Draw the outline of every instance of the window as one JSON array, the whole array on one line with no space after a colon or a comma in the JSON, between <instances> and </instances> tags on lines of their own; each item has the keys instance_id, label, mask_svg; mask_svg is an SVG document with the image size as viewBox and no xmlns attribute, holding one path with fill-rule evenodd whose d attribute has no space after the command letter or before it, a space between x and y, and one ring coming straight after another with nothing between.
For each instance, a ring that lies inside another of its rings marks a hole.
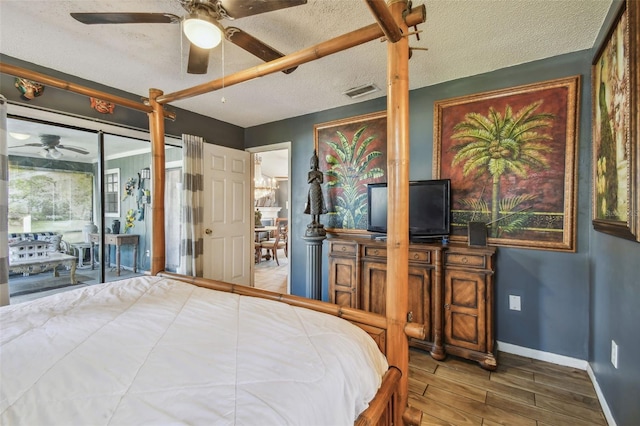
<instances>
[{"instance_id":1,"label":"window","mask_svg":"<svg viewBox=\"0 0 640 426\"><path fill-rule=\"evenodd\" d=\"M75 235L79 235L83 225L92 220L93 180L93 175L88 172L39 167L34 167L22 157L13 157L9 162L8 205L8 231L12 233L31 232L53 232L64 233L66 242L74 242ZM61 163L57 161L52 164L57 166Z\"/></svg>"},{"instance_id":2,"label":"window","mask_svg":"<svg viewBox=\"0 0 640 426\"><path fill-rule=\"evenodd\" d=\"M104 182L105 187L104 198L105 202L104 213L106 217L120 217L120 211L120 170L118 169L110 169L105 171Z\"/></svg>"}]
</instances>

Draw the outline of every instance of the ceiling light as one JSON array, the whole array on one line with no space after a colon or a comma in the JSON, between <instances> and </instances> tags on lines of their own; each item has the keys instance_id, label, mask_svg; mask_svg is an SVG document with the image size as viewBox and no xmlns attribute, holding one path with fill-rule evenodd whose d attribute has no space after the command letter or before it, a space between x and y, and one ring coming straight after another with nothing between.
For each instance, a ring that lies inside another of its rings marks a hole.
<instances>
[{"instance_id":1,"label":"ceiling light","mask_svg":"<svg viewBox=\"0 0 640 426\"><path fill-rule=\"evenodd\" d=\"M203 49L211 49L217 46L222 40L222 31L219 26L218 22L205 13L197 11L186 16L185 17L183 23L183 30L190 42Z\"/></svg>"},{"instance_id":2,"label":"ceiling light","mask_svg":"<svg viewBox=\"0 0 640 426\"><path fill-rule=\"evenodd\" d=\"M275 179L267 178L266 180L263 176L261 170L261 164L262 160L259 155L255 155L254 161L255 165L254 174L254 198L256 201L261 198L269 196L273 196L278 188Z\"/></svg>"},{"instance_id":3,"label":"ceiling light","mask_svg":"<svg viewBox=\"0 0 640 426\"><path fill-rule=\"evenodd\" d=\"M29 138L31 136L28 134L13 132L9 132L9 135L13 138L17 140L25 140Z\"/></svg>"},{"instance_id":4,"label":"ceiling light","mask_svg":"<svg viewBox=\"0 0 640 426\"><path fill-rule=\"evenodd\" d=\"M44 158L57 159L61 158L63 155L63 153L57 150L55 147L51 148L46 147L41 149L38 153L40 156Z\"/></svg>"}]
</instances>

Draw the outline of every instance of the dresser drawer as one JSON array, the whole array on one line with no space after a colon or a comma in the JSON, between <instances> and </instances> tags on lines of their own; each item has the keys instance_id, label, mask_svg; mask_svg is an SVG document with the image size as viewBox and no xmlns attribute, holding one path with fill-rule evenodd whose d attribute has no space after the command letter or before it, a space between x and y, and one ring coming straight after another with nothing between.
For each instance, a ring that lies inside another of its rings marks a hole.
<instances>
[{"instance_id":1,"label":"dresser drawer","mask_svg":"<svg viewBox=\"0 0 640 426\"><path fill-rule=\"evenodd\" d=\"M418 250L414 250L410 249L408 255L408 260L411 262L417 262L431 264L432 260L431 251Z\"/></svg>"},{"instance_id":2,"label":"dresser drawer","mask_svg":"<svg viewBox=\"0 0 640 426\"><path fill-rule=\"evenodd\" d=\"M445 253L445 266L460 266L483 269L487 267L486 256L480 255L471 254L463 253Z\"/></svg>"},{"instance_id":3,"label":"dresser drawer","mask_svg":"<svg viewBox=\"0 0 640 426\"><path fill-rule=\"evenodd\" d=\"M387 251L386 247L376 246L364 246L364 256L367 257L382 257L386 258L387 256Z\"/></svg>"},{"instance_id":4,"label":"dresser drawer","mask_svg":"<svg viewBox=\"0 0 640 426\"><path fill-rule=\"evenodd\" d=\"M330 250L331 254L336 255L340 254L349 255L355 255L357 250L357 244L353 243L343 242L330 242Z\"/></svg>"}]
</instances>

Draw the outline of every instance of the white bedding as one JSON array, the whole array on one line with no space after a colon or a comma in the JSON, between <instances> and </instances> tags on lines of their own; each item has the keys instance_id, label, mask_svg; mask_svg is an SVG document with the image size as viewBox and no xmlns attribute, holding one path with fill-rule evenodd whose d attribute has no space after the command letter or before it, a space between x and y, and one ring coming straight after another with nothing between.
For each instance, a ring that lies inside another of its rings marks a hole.
<instances>
[{"instance_id":1,"label":"white bedding","mask_svg":"<svg viewBox=\"0 0 640 426\"><path fill-rule=\"evenodd\" d=\"M352 424L379 388L388 364L371 338L361 329L339 318L267 300L205 289L170 279L155 277L137 278L88 287L23 304L0 308L0 425L139 425L144 424L333 425Z\"/></svg>"}]
</instances>

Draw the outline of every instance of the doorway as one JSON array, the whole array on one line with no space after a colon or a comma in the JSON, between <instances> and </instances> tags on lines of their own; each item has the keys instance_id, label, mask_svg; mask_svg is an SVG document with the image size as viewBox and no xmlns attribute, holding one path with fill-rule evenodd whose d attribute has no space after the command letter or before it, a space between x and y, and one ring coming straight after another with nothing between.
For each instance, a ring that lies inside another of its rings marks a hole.
<instances>
[{"instance_id":1,"label":"doorway","mask_svg":"<svg viewBox=\"0 0 640 426\"><path fill-rule=\"evenodd\" d=\"M263 240L275 240L276 225L283 222L290 223L290 198L291 142L275 144L247 149L251 153L254 166L252 183L254 199L252 216L260 218L255 221L254 227L262 225L270 230L263 233L256 230L255 237L258 244ZM288 254L288 247L277 248L277 259L266 249L258 247L253 265L253 283L255 287L282 293L290 293L290 266Z\"/></svg>"}]
</instances>

